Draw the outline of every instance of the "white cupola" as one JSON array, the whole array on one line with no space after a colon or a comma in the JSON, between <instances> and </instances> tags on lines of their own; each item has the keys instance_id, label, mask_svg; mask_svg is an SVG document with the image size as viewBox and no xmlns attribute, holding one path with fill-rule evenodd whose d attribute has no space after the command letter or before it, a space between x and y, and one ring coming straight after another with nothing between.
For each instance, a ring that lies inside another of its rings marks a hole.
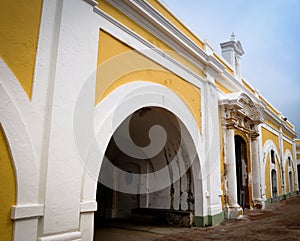
<instances>
[{"instance_id":1,"label":"white cupola","mask_svg":"<svg viewBox=\"0 0 300 241\"><path fill-rule=\"evenodd\" d=\"M244 51L240 42L240 41L237 40L233 32L232 34L229 41L225 42L220 44L221 48L221 52L224 59L228 61L228 62L233 68L235 76L240 80L241 78L241 65L240 63L241 57L244 53Z\"/></svg>"}]
</instances>

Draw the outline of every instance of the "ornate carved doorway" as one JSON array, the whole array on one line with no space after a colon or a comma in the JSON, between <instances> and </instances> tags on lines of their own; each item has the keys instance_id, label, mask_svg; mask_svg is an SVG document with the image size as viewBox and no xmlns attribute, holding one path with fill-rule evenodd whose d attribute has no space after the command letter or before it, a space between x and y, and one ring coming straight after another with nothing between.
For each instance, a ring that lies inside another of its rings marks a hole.
<instances>
[{"instance_id":1,"label":"ornate carved doorway","mask_svg":"<svg viewBox=\"0 0 300 241\"><path fill-rule=\"evenodd\" d=\"M220 100L220 105L222 112L223 139L225 144L225 184L226 182L225 191L226 195L225 216L230 219L242 216L244 207L245 208L255 207L262 208L261 190L260 167L259 142L258 140L259 134L259 125L264 121L260 109L260 105L253 102L251 98L246 94L242 92L238 93L227 94L224 98ZM252 178L248 180L249 176Z\"/></svg>"}]
</instances>

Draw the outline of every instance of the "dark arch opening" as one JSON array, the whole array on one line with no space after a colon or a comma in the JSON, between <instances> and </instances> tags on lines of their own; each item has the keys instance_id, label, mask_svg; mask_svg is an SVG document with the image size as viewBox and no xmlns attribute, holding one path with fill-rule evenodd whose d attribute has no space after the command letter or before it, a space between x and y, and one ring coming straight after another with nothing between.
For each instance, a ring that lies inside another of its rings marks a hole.
<instances>
[{"instance_id":1,"label":"dark arch opening","mask_svg":"<svg viewBox=\"0 0 300 241\"><path fill-rule=\"evenodd\" d=\"M273 201L277 201L278 199L278 194L277 179L277 175L276 170L273 169L271 172L271 185L272 195Z\"/></svg>"},{"instance_id":2,"label":"dark arch opening","mask_svg":"<svg viewBox=\"0 0 300 241\"><path fill-rule=\"evenodd\" d=\"M145 223L154 221L160 224L169 224L169 222L179 226L189 226L193 225L193 215L186 214L193 214L195 206L194 202L195 198L194 193L194 177L192 167L192 162L199 157L193 155L196 151L191 136L181 138L188 132L180 121L174 114L162 108L156 107L147 107L138 110L124 120L114 133L105 152L106 159L102 163L100 171L96 198L98 205L98 209L94 215L95 237L97 236L97 230L111 222L131 222L140 221ZM150 157L146 155L142 158L133 156L131 152L128 155L126 147L130 148L130 144L131 140L136 146L143 147L148 147L151 143L149 135L149 130L156 125L163 127L166 133L166 142L155 155ZM153 190L154 184L148 182L142 178L138 179L134 178L133 174L142 174L157 173L165 168L169 169L165 177L171 184L153 192L140 192L147 185L148 190ZM121 180L114 170L111 169L109 162L121 170L126 172L125 178ZM165 210L172 211L174 215L175 219L167 221L163 218L157 219L157 214L160 218L165 216ZM127 193L117 188L122 185L129 186L131 191L135 187L137 192L131 193ZM108 187L102 184L101 178L104 178L110 176L111 185ZM123 135L127 127L131 139L125 139ZM172 162L177 168L176 170L169 167ZM118 143L120 140L125 144L120 147ZM148 215L139 214L141 209ZM177 174L182 177L175 180ZM176 214L183 218L176 218ZM191 152L191 145L194 150ZM117 136L122 138L115 138ZM111 187L118 187L115 189Z\"/></svg>"},{"instance_id":3,"label":"dark arch opening","mask_svg":"<svg viewBox=\"0 0 300 241\"><path fill-rule=\"evenodd\" d=\"M238 204L243 208L250 208L249 192L248 181L248 169L247 152L247 148L245 140L240 136L236 134L235 139L235 148L236 166L237 188L237 194Z\"/></svg>"}]
</instances>

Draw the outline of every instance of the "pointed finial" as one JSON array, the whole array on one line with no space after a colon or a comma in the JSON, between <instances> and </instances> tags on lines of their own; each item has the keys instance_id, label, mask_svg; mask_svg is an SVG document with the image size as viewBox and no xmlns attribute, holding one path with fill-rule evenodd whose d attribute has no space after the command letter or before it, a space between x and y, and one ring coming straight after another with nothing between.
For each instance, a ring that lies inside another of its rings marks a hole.
<instances>
[{"instance_id":1,"label":"pointed finial","mask_svg":"<svg viewBox=\"0 0 300 241\"><path fill-rule=\"evenodd\" d=\"M231 42L232 41L236 41L236 38L234 33L233 31L230 37Z\"/></svg>"}]
</instances>

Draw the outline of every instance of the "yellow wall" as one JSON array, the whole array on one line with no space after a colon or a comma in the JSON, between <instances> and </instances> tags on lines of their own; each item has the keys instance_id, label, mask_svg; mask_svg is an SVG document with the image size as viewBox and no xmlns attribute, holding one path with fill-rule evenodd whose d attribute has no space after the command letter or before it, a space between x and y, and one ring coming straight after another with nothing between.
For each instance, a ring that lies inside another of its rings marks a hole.
<instances>
[{"instance_id":1,"label":"yellow wall","mask_svg":"<svg viewBox=\"0 0 300 241\"><path fill-rule=\"evenodd\" d=\"M276 124L271 121L267 119L266 118L265 123L272 127L278 131L281 129L276 125Z\"/></svg>"},{"instance_id":2,"label":"yellow wall","mask_svg":"<svg viewBox=\"0 0 300 241\"><path fill-rule=\"evenodd\" d=\"M286 132L287 131L283 131L283 135L291 141L294 141L294 137Z\"/></svg>"},{"instance_id":3,"label":"yellow wall","mask_svg":"<svg viewBox=\"0 0 300 241\"><path fill-rule=\"evenodd\" d=\"M224 93L226 94L231 93L233 92L231 91L224 86L219 82L215 80L215 83L218 88L219 89Z\"/></svg>"},{"instance_id":4,"label":"yellow wall","mask_svg":"<svg viewBox=\"0 0 300 241\"><path fill-rule=\"evenodd\" d=\"M298 154L296 156L298 161L299 159L300 161L300 154Z\"/></svg>"},{"instance_id":5,"label":"yellow wall","mask_svg":"<svg viewBox=\"0 0 300 241\"><path fill-rule=\"evenodd\" d=\"M115 19L120 22L140 36L158 48L162 50L168 55L172 57L185 66L201 77L202 77L203 79L204 75L203 71L190 62L188 60L177 53L170 47L162 41L149 32L147 31L135 22L119 11L107 2L108 1L103 0L99 0L98 3L98 7L105 12L111 16ZM151 1L151 3L155 5L157 7L161 6L159 3L154 3L157 1ZM161 9L162 10L163 10L162 6ZM198 43L201 44L201 42Z\"/></svg>"},{"instance_id":6,"label":"yellow wall","mask_svg":"<svg viewBox=\"0 0 300 241\"><path fill-rule=\"evenodd\" d=\"M266 155L266 164L265 173L266 197L268 199L270 199L272 195L272 191L271 176L271 165L270 154L270 150ZM275 158L276 169L277 181L277 192L280 197L283 193L282 192L282 187L281 189L282 183L281 172L280 163L277 156Z\"/></svg>"},{"instance_id":7,"label":"yellow wall","mask_svg":"<svg viewBox=\"0 0 300 241\"><path fill-rule=\"evenodd\" d=\"M4 133L0 125L0 154L1 152L0 159L0 206L1 204L0 213L0 239L4 241L12 240L13 224L10 218L11 207L15 204L16 200L16 185L12 163L11 159L10 154Z\"/></svg>"},{"instance_id":8,"label":"yellow wall","mask_svg":"<svg viewBox=\"0 0 300 241\"><path fill-rule=\"evenodd\" d=\"M147 81L157 83L166 86L175 92L184 102L191 111L195 118L201 131L201 99L200 97L201 91L196 87L147 58L135 51L106 32L100 31L99 38L98 67L97 72L96 95L95 103L98 103L106 96L119 86L134 81ZM107 46L111 46L108 49Z\"/></svg>"},{"instance_id":9,"label":"yellow wall","mask_svg":"<svg viewBox=\"0 0 300 241\"><path fill-rule=\"evenodd\" d=\"M13 72L29 97L31 97L31 93L32 89L34 68L36 53L42 6L42 0L15 0L11 1L7 0L2 0L0 3L0 55Z\"/></svg>"},{"instance_id":10,"label":"yellow wall","mask_svg":"<svg viewBox=\"0 0 300 241\"><path fill-rule=\"evenodd\" d=\"M263 147L264 145L268 140L272 140L276 146L277 150L281 149L279 147L279 145L278 136L277 136L268 130L263 127L262 128L262 139Z\"/></svg>"},{"instance_id":11,"label":"yellow wall","mask_svg":"<svg viewBox=\"0 0 300 241\"><path fill-rule=\"evenodd\" d=\"M289 150L292 156L291 158L293 159L293 145L288 142L284 140L283 139L284 153L288 150Z\"/></svg>"}]
</instances>

